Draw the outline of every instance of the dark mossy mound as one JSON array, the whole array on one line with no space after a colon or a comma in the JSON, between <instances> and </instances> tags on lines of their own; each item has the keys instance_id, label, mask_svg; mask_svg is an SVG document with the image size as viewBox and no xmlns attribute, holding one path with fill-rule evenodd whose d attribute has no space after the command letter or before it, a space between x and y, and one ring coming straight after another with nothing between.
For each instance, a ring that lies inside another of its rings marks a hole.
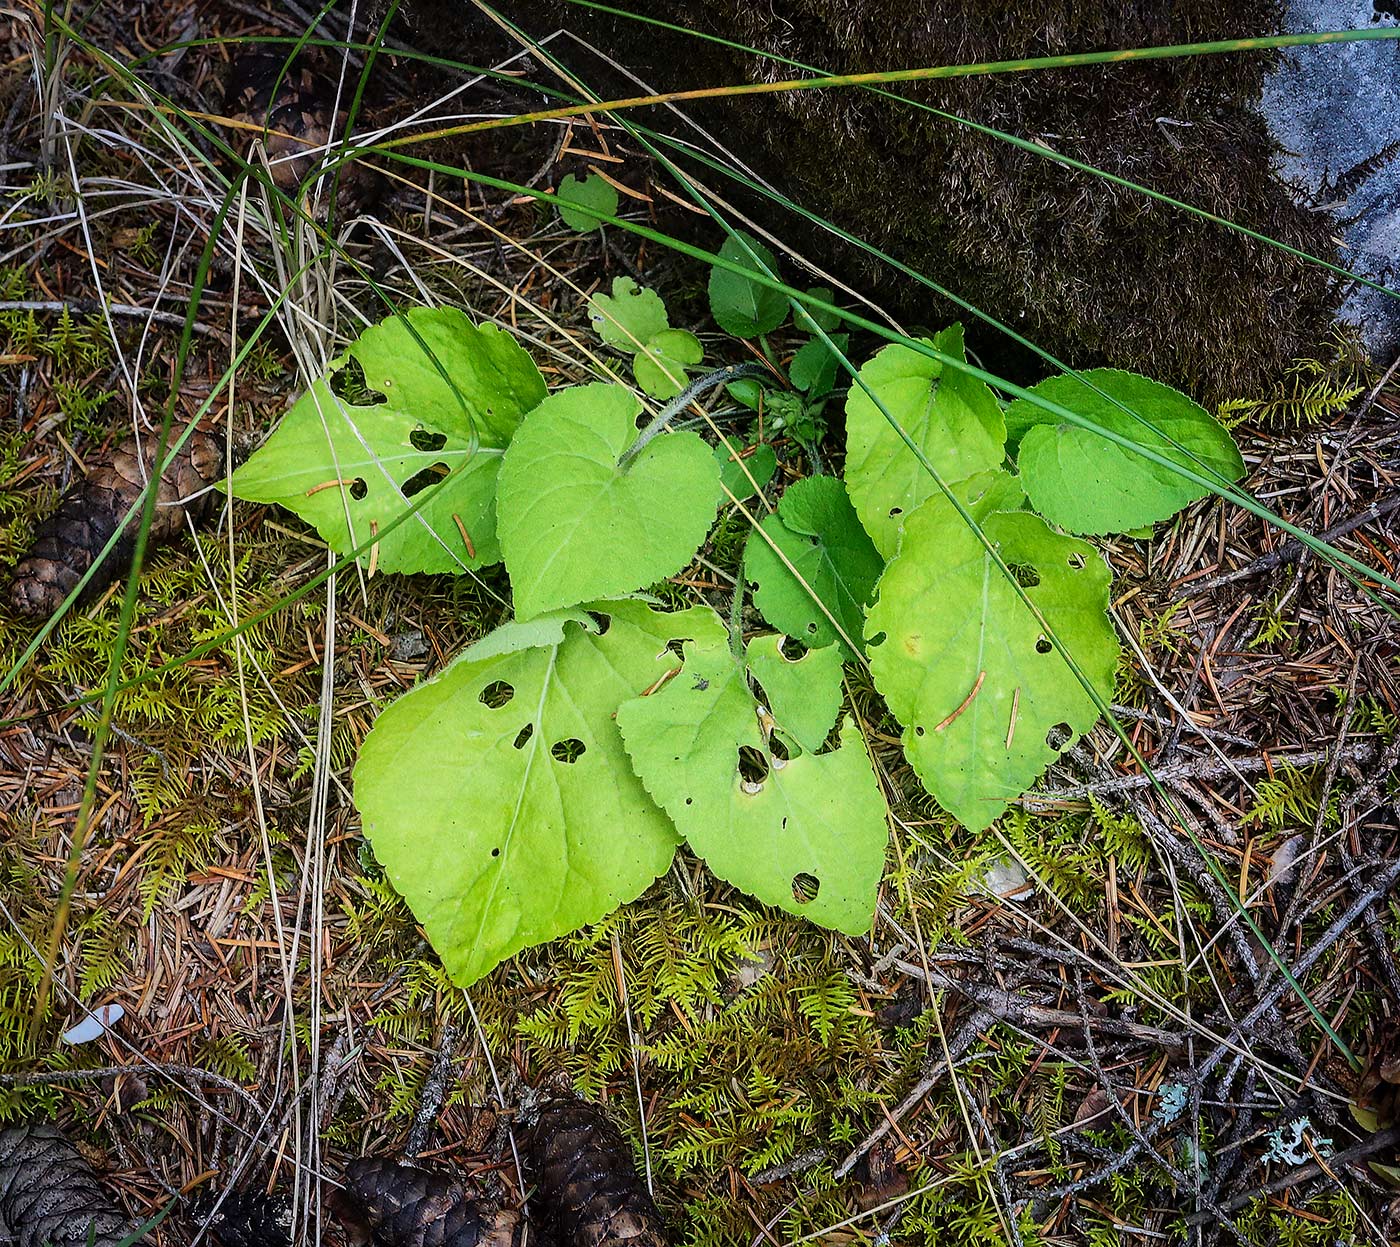
<instances>
[{"instance_id":1,"label":"dark mossy mound","mask_svg":"<svg viewBox=\"0 0 1400 1247\"><path fill-rule=\"evenodd\" d=\"M1250 392L1319 340L1339 297L1325 271L1216 225L900 103L844 89L772 95L686 108L785 194L903 260L1077 366L1108 361L1182 384L1206 400ZM1336 255L1328 220L1297 205L1270 171L1271 143L1253 108L1270 60L1254 53L946 81L896 89L909 97L1033 140L1329 259ZM657 0L643 7L653 16L840 73L1261 35L1279 29L1279 6L1267 0L1185 0L1096 5L1056 0L1027 5L985 0ZM564 5L508 4L501 7L537 37L565 23L660 90L794 76L790 69L660 28ZM783 236L879 294L915 323L938 323L958 313L931 295L775 209L763 215ZM407 0L420 41L463 31L467 0ZM572 44L551 45L597 90L628 89ZM993 335L979 333L973 341L996 358ZM646 110L637 119L665 125L661 110Z\"/></svg>"}]
</instances>

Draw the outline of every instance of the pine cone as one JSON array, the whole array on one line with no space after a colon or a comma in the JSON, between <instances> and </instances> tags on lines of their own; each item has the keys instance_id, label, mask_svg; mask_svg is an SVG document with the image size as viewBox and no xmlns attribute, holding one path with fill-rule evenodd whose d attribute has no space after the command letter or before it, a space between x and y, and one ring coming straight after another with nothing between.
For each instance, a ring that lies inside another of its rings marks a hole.
<instances>
[{"instance_id":1,"label":"pine cone","mask_svg":"<svg viewBox=\"0 0 1400 1247\"><path fill-rule=\"evenodd\" d=\"M530 1204L563 1243L573 1247L667 1247L659 1211L635 1167L629 1145L600 1107L571 1097L554 1097L545 1101L529 1134L527 1145L532 1180L538 1189Z\"/></svg>"},{"instance_id":2,"label":"pine cone","mask_svg":"<svg viewBox=\"0 0 1400 1247\"><path fill-rule=\"evenodd\" d=\"M435 1172L386 1160L363 1157L351 1161L346 1167L347 1194L356 1202L372 1232L376 1247L514 1247L523 1241L523 1226L517 1213L486 1197L475 1184L460 1176Z\"/></svg>"},{"instance_id":3,"label":"pine cone","mask_svg":"<svg viewBox=\"0 0 1400 1247\"><path fill-rule=\"evenodd\" d=\"M316 61L302 57L289 67L282 51L246 51L235 64L225 103L231 117L262 132L270 176L277 189L294 194L305 179L315 172L344 131L348 115L345 106L353 95L353 79L340 87L341 107L336 111L337 84ZM339 217L355 214L372 196L376 184L369 170L359 161L338 165ZM247 145L249 131L240 132L239 145Z\"/></svg>"},{"instance_id":4,"label":"pine cone","mask_svg":"<svg viewBox=\"0 0 1400 1247\"><path fill-rule=\"evenodd\" d=\"M109 456L93 464L86 478L63 495L57 510L38 526L30 551L18 563L10 591L10 604L18 614L40 619L54 614L136 502L154 466L157 437L123 441ZM223 439L196 429L162 476L148 542L153 545L168 541L183 531L186 513L198 521L211 511L216 497L209 491L189 502L180 502L206 489L222 470ZM130 565L140 515L130 520L114 549L84 590L79 604L92 600Z\"/></svg>"},{"instance_id":5,"label":"pine cone","mask_svg":"<svg viewBox=\"0 0 1400 1247\"><path fill-rule=\"evenodd\" d=\"M130 1234L133 1228L100 1183L89 1164L53 1125L30 1125L0 1130L0 1241L14 1241L15 1247L101 1247L114 1247Z\"/></svg>"},{"instance_id":6,"label":"pine cone","mask_svg":"<svg viewBox=\"0 0 1400 1247\"><path fill-rule=\"evenodd\" d=\"M220 1247L290 1247L292 1241L291 1224L292 1205L289 1197L280 1193L271 1195L255 1190L229 1193L220 1199L212 1194L197 1203L192 1214L197 1225L206 1228Z\"/></svg>"}]
</instances>

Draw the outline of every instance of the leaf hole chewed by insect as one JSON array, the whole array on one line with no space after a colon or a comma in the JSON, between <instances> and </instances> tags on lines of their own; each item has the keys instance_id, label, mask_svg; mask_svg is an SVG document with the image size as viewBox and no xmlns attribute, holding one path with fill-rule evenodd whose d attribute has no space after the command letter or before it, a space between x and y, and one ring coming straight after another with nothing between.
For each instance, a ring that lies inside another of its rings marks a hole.
<instances>
[{"instance_id":1,"label":"leaf hole chewed by insect","mask_svg":"<svg viewBox=\"0 0 1400 1247\"><path fill-rule=\"evenodd\" d=\"M678 660L683 662L685 657L684 648L684 638L674 638L667 641L665 648Z\"/></svg>"},{"instance_id":2,"label":"leaf hole chewed by insect","mask_svg":"<svg viewBox=\"0 0 1400 1247\"><path fill-rule=\"evenodd\" d=\"M889 510L888 514L888 518L895 519L899 517L903 514L903 507L894 507Z\"/></svg>"},{"instance_id":3,"label":"leaf hole chewed by insect","mask_svg":"<svg viewBox=\"0 0 1400 1247\"><path fill-rule=\"evenodd\" d=\"M439 462L424 468L405 481L401 488L404 497L412 497L423 490L437 483L445 477L450 470L447 464Z\"/></svg>"},{"instance_id":4,"label":"leaf hole chewed by insect","mask_svg":"<svg viewBox=\"0 0 1400 1247\"><path fill-rule=\"evenodd\" d=\"M601 636L606 634L610 627L612 620L611 616L605 613L593 611L589 611L585 612L593 621L596 626L596 635Z\"/></svg>"},{"instance_id":5,"label":"leaf hole chewed by insect","mask_svg":"<svg viewBox=\"0 0 1400 1247\"><path fill-rule=\"evenodd\" d=\"M883 644L887 638L887 633L883 630L866 639L867 649L873 649Z\"/></svg>"},{"instance_id":6,"label":"leaf hole chewed by insect","mask_svg":"<svg viewBox=\"0 0 1400 1247\"><path fill-rule=\"evenodd\" d=\"M356 501L362 500L367 496L368 488L367 484L363 478L355 478L349 485L348 490L349 496Z\"/></svg>"},{"instance_id":7,"label":"leaf hole chewed by insect","mask_svg":"<svg viewBox=\"0 0 1400 1247\"><path fill-rule=\"evenodd\" d=\"M494 847L491 852L491 858L499 858L501 853L500 847Z\"/></svg>"},{"instance_id":8,"label":"leaf hole chewed by insect","mask_svg":"<svg viewBox=\"0 0 1400 1247\"><path fill-rule=\"evenodd\" d=\"M816 634L818 631L818 624L814 621L809 621L807 625L807 632L810 634Z\"/></svg>"},{"instance_id":9,"label":"leaf hole chewed by insect","mask_svg":"<svg viewBox=\"0 0 1400 1247\"><path fill-rule=\"evenodd\" d=\"M1052 644L1046 636L1042 635L1037 640L1035 646L1036 652L1040 654L1047 654L1051 652L1053 648Z\"/></svg>"},{"instance_id":10,"label":"leaf hole chewed by insect","mask_svg":"<svg viewBox=\"0 0 1400 1247\"><path fill-rule=\"evenodd\" d=\"M925 730L923 726L919 725L915 725L914 732L917 737L923 737L925 734Z\"/></svg>"},{"instance_id":11,"label":"leaf hole chewed by insect","mask_svg":"<svg viewBox=\"0 0 1400 1247\"><path fill-rule=\"evenodd\" d=\"M1032 566L1013 562L1007 564L1008 570L1018 585L1024 588L1032 588L1040 584L1041 578L1038 571Z\"/></svg>"},{"instance_id":12,"label":"leaf hole chewed by insect","mask_svg":"<svg viewBox=\"0 0 1400 1247\"><path fill-rule=\"evenodd\" d=\"M1077 551L1072 553L1068 556L1067 563L1070 568L1074 570L1082 570L1086 565L1085 555Z\"/></svg>"},{"instance_id":13,"label":"leaf hole chewed by insect","mask_svg":"<svg viewBox=\"0 0 1400 1247\"><path fill-rule=\"evenodd\" d=\"M794 755L788 744L783 738L781 732L775 731L769 741L769 749L775 763L787 763Z\"/></svg>"},{"instance_id":14,"label":"leaf hole chewed by insect","mask_svg":"<svg viewBox=\"0 0 1400 1247\"><path fill-rule=\"evenodd\" d=\"M799 904L807 904L816 899L820 889L820 881L812 874L802 871L793 877L791 885L793 898Z\"/></svg>"},{"instance_id":15,"label":"leaf hole chewed by insect","mask_svg":"<svg viewBox=\"0 0 1400 1247\"><path fill-rule=\"evenodd\" d=\"M760 785L769 776L770 768L768 760L762 752L750 746L741 746L738 751L738 772L741 780L747 785Z\"/></svg>"},{"instance_id":16,"label":"leaf hole chewed by insect","mask_svg":"<svg viewBox=\"0 0 1400 1247\"><path fill-rule=\"evenodd\" d=\"M1059 751L1069 741L1073 734L1069 724L1065 722L1059 722L1052 726L1046 734L1046 746Z\"/></svg>"},{"instance_id":17,"label":"leaf hole chewed by insect","mask_svg":"<svg viewBox=\"0 0 1400 1247\"><path fill-rule=\"evenodd\" d=\"M439 432L433 432L420 427L414 429L409 436L410 444L414 449L425 452L432 452L442 449L446 444L446 435Z\"/></svg>"},{"instance_id":18,"label":"leaf hole chewed by insect","mask_svg":"<svg viewBox=\"0 0 1400 1247\"><path fill-rule=\"evenodd\" d=\"M348 405L367 406L384 403L387 397L384 393L370 388L360 362L351 356L342 367L329 374L328 383L332 393Z\"/></svg>"},{"instance_id":19,"label":"leaf hole chewed by insect","mask_svg":"<svg viewBox=\"0 0 1400 1247\"><path fill-rule=\"evenodd\" d=\"M514 696L514 688L509 683L502 681L495 681L483 688L479 696L479 702L491 709L499 708L507 704Z\"/></svg>"},{"instance_id":20,"label":"leaf hole chewed by insect","mask_svg":"<svg viewBox=\"0 0 1400 1247\"><path fill-rule=\"evenodd\" d=\"M559 762L572 765L587 751L584 742L577 738L566 738L554 743L550 749L551 756Z\"/></svg>"},{"instance_id":21,"label":"leaf hole chewed by insect","mask_svg":"<svg viewBox=\"0 0 1400 1247\"><path fill-rule=\"evenodd\" d=\"M523 748L528 743L532 736L534 731L534 725L527 723L519 732L513 742L513 746L518 750Z\"/></svg>"}]
</instances>

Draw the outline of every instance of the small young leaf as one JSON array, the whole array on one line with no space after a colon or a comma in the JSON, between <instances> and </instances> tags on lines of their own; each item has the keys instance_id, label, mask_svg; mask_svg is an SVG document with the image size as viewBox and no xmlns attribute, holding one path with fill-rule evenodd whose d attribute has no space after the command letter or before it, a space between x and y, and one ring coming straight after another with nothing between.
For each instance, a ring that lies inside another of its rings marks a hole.
<instances>
[{"instance_id":1,"label":"small young leaf","mask_svg":"<svg viewBox=\"0 0 1400 1247\"><path fill-rule=\"evenodd\" d=\"M719 495L719 465L710 447L692 432L665 432L623 468L619 457L637 437L635 418L641 407L633 393L620 386L596 383L555 392L521 425L505 455L498 484L499 527L502 552L512 581L517 618L522 619L589 600L621 596L679 571L699 548L715 516Z\"/></svg>"},{"instance_id":2,"label":"small young leaf","mask_svg":"<svg viewBox=\"0 0 1400 1247\"><path fill-rule=\"evenodd\" d=\"M490 325L475 327L460 310L423 308L370 327L289 410L272 436L233 476L232 493L245 500L278 503L312 523L334 551L343 554L384 531L429 488L434 491L421 510L379 541L377 567L386 572L456 572L499 561L495 510L496 478L503 451L521 418L545 398L545 383L531 358L510 335ZM331 381L353 361L361 367L366 389L384 397L368 405L356 405L334 394Z\"/></svg>"},{"instance_id":3,"label":"small young leaf","mask_svg":"<svg viewBox=\"0 0 1400 1247\"><path fill-rule=\"evenodd\" d=\"M746 648L746 662L750 672L767 696L769 711L805 752L814 753L821 749L837 720L842 700L841 684L842 652L838 645L806 650L796 658L788 658L783 649L784 636L778 634L768 634L752 639Z\"/></svg>"},{"instance_id":4,"label":"small young leaf","mask_svg":"<svg viewBox=\"0 0 1400 1247\"><path fill-rule=\"evenodd\" d=\"M505 646L493 656L478 658L468 651L435 677L403 696L380 715L362 747L355 771L354 797L373 851L423 926L454 982L465 987L517 951L575 930L639 895L669 864L678 839L670 822L634 777L613 715L620 704L658 682L677 662L666 643L685 637L725 646L725 629L713 611L700 607L664 616L635 601L594 605L610 622L600 635L565 621L553 642L534 649Z\"/></svg>"},{"instance_id":5,"label":"small young leaf","mask_svg":"<svg viewBox=\"0 0 1400 1247\"><path fill-rule=\"evenodd\" d=\"M723 638L688 642L681 671L657 692L622 704L616 719L638 776L713 871L764 902L854 935L870 929L887 838L884 801L858 731L848 720L842 727L840 747L824 755L806 754L788 760L775 755L742 669ZM834 681L832 668L811 668L814 695L826 699L820 683ZM767 772L761 780L741 774L741 750Z\"/></svg>"},{"instance_id":6,"label":"small young leaf","mask_svg":"<svg viewBox=\"0 0 1400 1247\"><path fill-rule=\"evenodd\" d=\"M862 528L840 479L817 475L796 482L785 491L776 513L761 521L762 533L751 533L746 544L744 574L757 585L753 601L766 620L811 648L821 648L841 640L822 603L854 644L860 644L865 611L884 563ZM776 554L763 534L786 556L801 577L801 582Z\"/></svg>"},{"instance_id":7,"label":"small young leaf","mask_svg":"<svg viewBox=\"0 0 1400 1247\"><path fill-rule=\"evenodd\" d=\"M843 322L839 315L820 308L809 308L808 312L817 327L830 334L840 327ZM829 287L810 287L806 293L830 304L835 304L836 296ZM807 328L806 322L798 318L798 328Z\"/></svg>"},{"instance_id":8,"label":"small young leaf","mask_svg":"<svg viewBox=\"0 0 1400 1247\"><path fill-rule=\"evenodd\" d=\"M999 467L1004 458L1005 425L999 403L984 383L900 344L885 347L860 370L860 377L899 423L946 483L958 481L983 470ZM853 382L846 401L847 423L846 479L855 508L878 550L887 558L895 554L901 520L939 489L936 483L862 387ZM965 359L962 326L955 324L933 338L930 345L953 358Z\"/></svg>"},{"instance_id":9,"label":"small young leaf","mask_svg":"<svg viewBox=\"0 0 1400 1247\"><path fill-rule=\"evenodd\" d=\"M645 345L669 327L668 315L662 299L655 291L640 287L628 276L614 278L612 295L596 293L589 299L589 319L594 329L608 345L625 352L634 354L644 349Z\"/></svg>"},{"instance_id":10,"label":"small young leaf","mask_svg":"<svg viewBox=\"0 0 1400 1247\"><path fill-rule=\"evenodd\" d=\"M715 454L721 466L721 486L740 501L744 501L765 487L772 479L777 467L777 456L772 447L766 443L759 443L739 452L740 459L736 461L723 445L715 447Z\"/></svg>"},{"instance_id":11,"label":"small young leaf","mask_svg":"<svg viewBox=\"0 0 1400 1247\"><path fill-rule=\"evenodd\" d=\"M586 210L591 209L606 216L617 216L619 198L617 190L598 174L591 174L581 181L570 173L561 180L557 192L560 199L567 200L572 207L559 206L559 216L569 228L581 232L589 232L601 226L600 218Z\"/></svg>"},{"instance_id":12,"label":"small young leaf","mask_svg":"<svg viewBox=\"0 0 1400 1247\"><path fill-rule=\"evenodd\" d=\"M744 377L737 381L729 383L725 386L726 392L740 405L754 411L758 411L762 403L764 391L762 386L757 379L750 377Z\"/></svg>"},{"instance_id":13,"label":"small young leaf","mask_svg":"<svg viewBox=\"0 0 1400 1247\"><path fill-rule=\"evenodd\" d=\"M796 352L789 369L789 378L794 386L808 394L809 398L819 398L831 391L835 382L839 362L837 356L822 339L814 338L806 343ZM844 354L849 340L849 334L832 334L831 339L836 348Z\"/></svg>"},{"instance_id":14,"label":"small young leaf","mask_svg":"<svg viewBox=\"0 0 1400 1247\"><path fill-rule=\"evenodd\" d=\"M768 426L772 431L801 429L807 410L807 404L801 395L787 390L770 390L765 392L763 406L769 418Z\"/></svg>"},{"instance_id":15,"label":"small young leaf","mask_svg":"<svg viewBox=\"0 0 1400 1247\"><path fill-rule=\"evenodd\" d=\"M1165 519L1209 492L1206 488L1087 429L1058 421L1054 414L1020 398L1007 408L1007 425L1020 437L1018 467L1031 504L1051 522L1076 533L1097 534L1130 530ZM1036 385L1032 392L1199 474L1233 481L1242 477L1245 465L1231 436L1207 411L1171 387L1123 370L1095 369L1076 376L1058 375Z\"/></svg>"},{"instance_id":16,"label":"small young leaf","mask_svg":"<svg viewBox=\"0 0 1400 1247\"><path fill-rule=\"evenodd\" d=\"M649 341L643 351L635 356L633 363L635 377L639 386L649 395L660 400L669 400L681 392L686 386L686 366L699 364L703 356L703 347L695 335L686 330L668 329L659 333Z\"/></svg>"},{"instance_id":17,"label":"small young leaf","mask_svg":"<svg viewBox=\"0 0 1400 1247\"><path fill-rule=\"evenodd\" d=\"M787 297L780 292L724 268L712 267L708 287L711 309L717 324L728 333L741 338L752 338L775 330L786 318L789 308ZM776 260L768 249L750 235L740 231L737 237L729 237L719 251L721 257L753 272L764 272L775 279L780 276Z\"/></svg>"},{"instance_id":18,"label":"small young leaf","mask_svg":"<svg viewBox=\"0 0 1400 1247\"><path fill-rule=\"evenodd\" d=\"M942 495L929 499L906 519L899 554L884 571L865 629L874 681L904 729L901 741L916 773L941 805L972 831L987 828L1060 752L1091 727L1100 713L1094 701L973 532ZM1028 512L985 513L979 503L971 511L1026 593L1104 701L1111 697L1119 648L1106 614L1111 573L1088 543L1054 533L1039 517Z\"/></svg>"}]
</instances>

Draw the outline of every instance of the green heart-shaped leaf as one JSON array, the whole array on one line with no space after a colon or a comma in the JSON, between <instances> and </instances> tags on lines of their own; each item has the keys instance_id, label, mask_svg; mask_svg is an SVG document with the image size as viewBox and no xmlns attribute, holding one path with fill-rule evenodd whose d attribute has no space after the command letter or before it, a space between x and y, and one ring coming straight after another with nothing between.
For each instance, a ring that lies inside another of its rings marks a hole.
<instances>
[{"instance_id":1,"label":"green heart-shaped leaf","mask_svg":"<svg viewBox=\"0 0 1400 1247\"><path fill-rule=\"evenodd\" d=\"M687 642L683 668L659 690L623 703L615 716L637 775L714 872L765 902L854 935L870 930L888 837L885 804L860 733L849 719L842 726L839 746L827 753L786 757L772 745L773 719L760 712L743 670L723 636ZM840 697L840 665L804 662L795 667L814 701L827 704ZM742 753L766 773L760 778L741 774Z\"/></svg>"},{"instance_id":2,"label":"green heart-shaped leaf","mask_svg":"<svg viewBox=\"0 0 1400 1247\"><path fill-rule=\"evenodd\" d=\"M939 487L866 391L867 386L946 482L950 483L1001 465L1004 457L1005 423L995 396L983 382L901 344L886 346L859 370L863 385L852 384L847 400L847 453L845 477L854 507L879 552L887 558L895 554L902 520ZM932 338L931 346L956 359L965 359L962 325L955 324Z\"/></svg>"},{"instance_id":3,"label":"green heart-shaped leaf","mask_svg":"<svg viewBox=\"0 0 1400 1247\"><path fill-rule=\"evenodd\" d=\"M625 352L635 353L643 350L648 342L670 327L664 302L654 290L641 287L630 277L622 276L614 279L611 296L598 291L589 300L589 322L608 345Z\"/></svg>"},{"instance_id":4,"label":"green heart-shaped leaf","mask_svg":"<svg viewBox=\"0 0 1400 1247\"><path fill-rule=\"evenodd\" d=\"M1019 440L1018 468L1030 503L1050 521L1072 532L1087 534L1124 532L1165 519L1209 492L1206 487L1097 433L1065 421L1025 399L1017 399L1005 412L1009 432ZM1207 411L1174 388L1130 372L1096 368L1075 376L1059 375L1041 382L1030 392L1063 407L1196 474L1232 482L1242 477L1245 465L1230 433Z\"/></svg>"},{"instance_id":5,"label":"green heart-shaped leaf","mask_svg":"<svg viewBox=\"0 0 1400 1247\"><path fill-rule=\"evenodd\" d=\"M619 205L618 191L600 176L592 174L582 180L569 173L560 182L557 193L560 199L565 200L570 206L560 205L558 209L561 218L568 227L576 231L587 232L597 229L601 224L600 218L587 210L591 209L606 216L616 216Z\"/></svg>"},{"instance_id":6,"label":"green heart-shaped leaf","mask_svg":"<svg viewBox=\"0 0 1400 1247\"><path fill-rule=\"evenodd\" d=\"M668 865L679 840L670 822L634 777L614 715L619 705L657 683L677 662L667 643L685 637L724 645L725 628L709 607L662 615L635 601L592 605L609 623L604 631L589 618L550 617L537 627L508 625L464 653L442 673L407 693L381 714L363 745L355 770L354 798L374 852L419 919L455 983L468 985L517 950L566 934L638 896Z\"/></svg>"},{"instance_id":7,"label":"green heart-shaped leaf","mask_svg":"<svg viewBox=\"0 0 1400 1247\"><path fill-rule=\"evenodd\" d=\"M635 421L641 403L622 386L597 383L561 391L546 399L519 428L504 457L498 483L498 525L504 560L511 576L517 617L524 620L546 611L596 599L622 596L680 571L699 548L715 516L719 495L719 465L710 448L694 432L663 433L623 467L618 461L637 436Z\"/></svg>"},{"instance_id":8,"label":"green heart-shaped leaf","mask_svg":"<svg viewBox=\"0 0 1400 1247\"><path fill-rule=\"evenodd\" d=\"M795 482L784 493L776 512L761 521L762 531L749 534L744 557L744 574L756 584L754 603L767 621L813 649L839 642L844 653L853 657L837 629L836 624L854 646L859 647L866 610L884 563L859 521L841 480L827 476L814 476Z\"/></svg>"},{"instance_id":9,"label":"green heart-shaped leaf","mask_svg":"<svg viewBox=\"0 0 1400 1247\"><path fill-rule=\"evenodd\" d=\"M650 396L663 400L673 398L685 388L687 375L686 366L699 364L703 356L703 346L695 335L686 330L669 329L659 332L635 357L633 363L634 375L640 387Z\"/></svg>"},{"instance_id":10,"label":"green heart-shaped leaf","mask_svg":"<svg viewBox=\"0 0 1400 1247\"><path fill-rule=\"evenodd\" d=\"M984 829L1099 717L1098 705L1046 634L1048 624L1103 702L1111 698L1119 650L1107 613L1110 573L1101 556L1088 543L1053 532L1041 518L1028 512L988 512L1009 491L1000 487L988 490L968 509L1044 621L1031 611L973 530L941 494L928 499L906 519L898 554L885 570L865 626L872 674L891 711L904 726L902 743L915 772L941 805L972 830Z\"/></svg>"},{"instance_id":11,"label":"green heart-shaped leaf","mask_svg":"<svg viewBox=\"0 0 1400 1247\"><path fill-rule=\"evenodd\" d=\"M502 452L524 414L545 398L545 384L532 359L510 335L490 325L475 327L460 310L420 308L370 327L297 401L265 444L233 475L232 492L243 500L278 503L312 523L334 551L343 554L379 534L377 567L384 572L460 572L498 561L494 489ZM354 361L363 375L356 398L339 397L331 385ZM395 519L420 502L418 513L386 533Z\"/></svg>"}]
</instances>

